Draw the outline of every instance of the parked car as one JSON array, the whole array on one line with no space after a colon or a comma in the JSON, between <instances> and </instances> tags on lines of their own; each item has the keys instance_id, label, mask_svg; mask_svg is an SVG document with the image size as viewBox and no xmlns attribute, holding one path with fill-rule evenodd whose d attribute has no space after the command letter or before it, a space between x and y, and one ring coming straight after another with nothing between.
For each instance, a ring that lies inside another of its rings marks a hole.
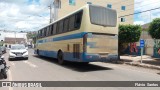
<instances>
[{"instance_id":1,"label":"parked car","mask_svg":"<svg viewBox=\"0 0 160 90\"><path fill-rule=\"evenodd\" d=\"M0 45L0 55L4 54L3 53Z\"/></svg>"},{"instance_id":2,"label":"parked car","mask_svg":"<svg viewBox=\"0 0 160 90\"><path fill-rule=\"evenodd\" d=\"M0 47L3 54L6 53L6 47L4 46L2 46Z\"/></svg>"},{"instance_id":3,"label":"parked car","mask_svg":"<svg viewBox=\"0 0 160 90\"><path fill-rule=\"evenodd\" d=\"M19 44L14 44L16 45L11 45L11 47L9 53L9 60L18 59L24 59L28 60L28 52L27 48L23 45Z\"/></svg>"}]
</instances>

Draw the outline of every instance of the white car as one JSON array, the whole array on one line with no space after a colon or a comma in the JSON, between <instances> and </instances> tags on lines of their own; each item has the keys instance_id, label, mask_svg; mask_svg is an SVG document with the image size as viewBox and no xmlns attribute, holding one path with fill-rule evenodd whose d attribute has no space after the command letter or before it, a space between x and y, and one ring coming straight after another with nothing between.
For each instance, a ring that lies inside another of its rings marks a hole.
<instances>
[{"instance_id":1,"label":"white car","mask_svg":"<svg viewBox=\"0 0 160 90\"><path fill-rule=\"evenodd\" d=\"M19 44L14 44L16 45L11 45L11 47L9 53L9 60L15 59L19 59L23 58L27 60L28 60L28 52L27 48L23 45Z\"/></svg>"}]
</instances>

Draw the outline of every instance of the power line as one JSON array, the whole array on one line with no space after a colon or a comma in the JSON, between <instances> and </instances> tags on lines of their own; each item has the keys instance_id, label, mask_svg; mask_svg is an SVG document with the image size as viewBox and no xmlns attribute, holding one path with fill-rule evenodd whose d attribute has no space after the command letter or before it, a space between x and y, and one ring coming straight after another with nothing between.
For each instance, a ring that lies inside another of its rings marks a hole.
<instances>
[{"instance_id":1,"label":"power line","mask_svg":"<svg viewBox=\"0 0 160 90\"><path fill-rule=\"evenodd\" d=\"M151 3L143 5L142 5L137 8L139 8L150 5L157 3L159 3L160 1ZM134 8L135 7L125 10L126 11L133 10ZM125 11L119 11L121 12L117 12L120 13Z\"/></svg>"},{"instance_id":2,"label":"power line","mask_svg":"<svg viewBox=\"0 0 160 90\"><path fill-rule=\"evenodd\" d=\"M134 15L146 12L155 10L160 9L160 7L158 7L156 8L147 10L134 13L122 16L118 17L119 18L123 17L128 16Z\"/></svg>"}]
</instances>

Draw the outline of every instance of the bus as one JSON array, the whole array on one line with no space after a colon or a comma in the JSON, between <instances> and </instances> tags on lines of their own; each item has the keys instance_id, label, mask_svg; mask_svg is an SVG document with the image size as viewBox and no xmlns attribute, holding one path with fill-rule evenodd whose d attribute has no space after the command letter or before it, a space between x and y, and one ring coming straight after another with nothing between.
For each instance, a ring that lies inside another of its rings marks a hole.
<instances>
[{"instance_id":1,"label":"bus","mask_svg":"<svg viewBox=\"0 0 160 90\"><path fill-rule=\"evenodd\" d=\"M58 64L62 64L66 61L78 62L82 62L86 63L100 61L117 60L118 58L118 29L117 18L117 14L116 10L111 9L104 7L96 5L85 5L79 9L74 12L69 14L62 18L54 22L39 30L38 31L36 42L35 54L42 56L54 58L58 59Z\"/></svg>"}]
</instances>

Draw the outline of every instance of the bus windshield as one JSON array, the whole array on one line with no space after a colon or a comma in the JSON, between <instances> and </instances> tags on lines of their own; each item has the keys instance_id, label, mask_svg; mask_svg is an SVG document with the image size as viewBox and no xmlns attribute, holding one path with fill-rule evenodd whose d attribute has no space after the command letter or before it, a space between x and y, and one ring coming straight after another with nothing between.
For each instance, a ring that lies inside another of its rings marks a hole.
<instances>
[{"instance_id":1,"label":"bus windshield","mask_svg":"<svg viewBox=\"0 0 160 90\"><path fill-rule=\"evenodd\" d=\"M104 7L99 6L89 5L90 15L90 20L92 24L103 26L108 26L115 27L117 23L117 12L114 10Z\"/></svg>"}]
</instances>

